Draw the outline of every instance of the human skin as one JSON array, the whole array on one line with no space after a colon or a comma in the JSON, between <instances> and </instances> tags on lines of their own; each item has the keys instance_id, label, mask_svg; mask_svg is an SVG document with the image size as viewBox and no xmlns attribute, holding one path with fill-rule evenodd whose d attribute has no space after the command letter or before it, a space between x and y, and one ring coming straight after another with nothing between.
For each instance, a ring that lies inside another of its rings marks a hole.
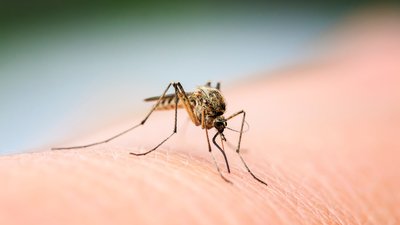
<instances>
[{"instance_id":1,"label":"human skin","mask_svg":"<svg viewBox=\"0 0 400 225\"><path fill-rule=\"evenodd\" d=\"M223 90L228 106L227 115L243 109L247 112L248 131L243 134L242 154L248 165L258 177L268 183L267 187L253 179L244 168L234 150L237 134L230 131L225 131L229 144L226 149L232 172L228 174L220 154L215 147L213 152L223 173L233 184L225 182L218 174L209 155L204 131L185 120L185 111L179 110L178 133L156 151L145 156L135 157L128 152L142 152L154 146L172 131L173 114L169 112L157 112L151 116L145 130L133 131L124 138L118 139L106 145L83 149L63 151L44 151L0 157L0 178L2 185L0 196L0 224L278 224L400 224L400 173L398 167L400 156L400 65L397 61L400 57L399 34L388 29L389 35L380 35L368 30L368 39L363 35L353 41L351 53L337 52L305 64L275 72L269 76L244 82L234 88ZM88 140L78 140L72 144L83 144L115 134L114 128ZM138 117L117 128L127 128L131 122L141 121L142 117ZM229 121L227 125L238 129L239 122ZM384 43L385 49L373 44Z\"/></svg>"}]
</instances>

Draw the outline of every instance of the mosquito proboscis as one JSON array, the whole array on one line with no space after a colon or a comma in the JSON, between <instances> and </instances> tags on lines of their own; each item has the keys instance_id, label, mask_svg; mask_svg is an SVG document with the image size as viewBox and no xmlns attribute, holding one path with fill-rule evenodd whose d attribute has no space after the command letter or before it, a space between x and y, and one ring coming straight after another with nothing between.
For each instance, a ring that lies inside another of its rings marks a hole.
<instances>
[{"instance_id":1,"label":"mosquito proboscis","mask_svg":"<svg viewBox=\"0 0 400 225\"><path fill-rule=\"evenodd\" d=\"M180 82L171 82L160 96L148 98L144 100L148 102L157 101L151 109L140 123L105 140L85 145L68 147L62 147L52 148L52 150L64 150L85 148L106 143L119 137L127 133L144 124L153 112L159 110L166 110L170 109L175 111L175 119L173 132L152 149L142 153L137 153L131 152L130 155L142 156L154 151L163 144L177 132L177 112L179 108L184 108L193 123L205 130L206 137L208 145L208 149L211 154L213 161L220 176L227 182L232 183L222 173L212 152L211 141L222 154L224 158L228 173L230 173L230 167L225 152L223 143L227 141L223 133L227 125L227 121L242 114L242 119L236 151L246 169L254 179L265 185L268 184L256 176L250 169L240 153L241 143L246 114L243 110L237 112L227 117L222 116L225 112L226 108L225 100L220 91L220 82L215 87L211 87L211 83L209 82L202 86L199 86L194 92L185 92ZM208 131L214 127L217 131L210 142ZM175 88L173 94L166 94L171 87ZM221 146L218 144L216 138L219 136L221 140Z\"/></svg>"}]
</instances>

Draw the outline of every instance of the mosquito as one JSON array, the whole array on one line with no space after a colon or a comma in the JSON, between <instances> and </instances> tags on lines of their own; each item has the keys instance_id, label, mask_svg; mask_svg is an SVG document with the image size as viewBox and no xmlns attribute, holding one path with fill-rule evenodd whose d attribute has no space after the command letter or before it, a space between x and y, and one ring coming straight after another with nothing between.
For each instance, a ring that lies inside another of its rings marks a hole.
<instances>
[{"instance_id":1,"label":"mosquito","mask_svg":"<svg viewBox=\"0 0 400 225\"><path fill-rule=\"evenodd\" d=\"M175 110L175 119L173 132L152 149L142 153L137 153L131 152L130 155L141 156L146 155L156 150L177 132L177 113L179 108L184 108L192 122L197 126L201 126L205 131L209 151L212 157L213 161L220 176L227 182L232 183L222 173L212 152L212 148L210 143L209 130L213 128L217 131L211 140L212 142L223 155L228 173L230 173L230 167L225 153L223 141L227 141L223 133L225 128L229 129L226 122L242 114L241 124L236 152L239 156L245 168L252 177L259 182L267 186L267 183L256 176L250 169L240 153L241 141L245 122L246 112L242 110L235 113L227 117L222 116L225 112L226 108L225 100L220 91L220 83L218 82L215 87L211 87L211 82L207 82L204 86L199 86L194 92L185 92L180 82L170 82L161 96L151 97L143 100L147 102L156 102L151 109L140 123L105 140L85 145L68 147L62 147L52 148L52 150L64 150L85 148L106 143L119 137L131 131L140 126L144 125L152 113L159 110ZM175 88L173 94L166 94L171 87ZM219 135L222 147L218 144L216 139Z\"/></svg>"}]
</instances>

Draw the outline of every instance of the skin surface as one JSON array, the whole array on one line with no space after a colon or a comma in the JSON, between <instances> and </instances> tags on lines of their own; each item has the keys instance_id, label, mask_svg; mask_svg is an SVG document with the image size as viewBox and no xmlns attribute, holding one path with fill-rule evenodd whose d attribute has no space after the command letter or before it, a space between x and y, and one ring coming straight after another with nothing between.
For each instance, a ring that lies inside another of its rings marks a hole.
<instances>
[{"instance_id":1,"label":"skin surface","mask_svg":"<svg viewBox=\"0 0 400 225\"><path fill-rule=\"evenodd\" d=\"M141 157L131 156L129 152L143 152L153 147L173 130L173 111L156 112L144 126L111 143L87 149L30 153L0 157L0 178L2 185L0 196L0 224L256 224L400 224L400 174L398 164L400 157L400 63L400 31L385 21L374 26L357 24L358 30L344 29L344 39L337 39L337 50L305 64L274 72L270 77L248 81L233 89L223 90L228 108L227 116L243 108L247 113L247 121L250 127L243 135L242 149L243 157L256 175L268 183L266 187L254 180L245 170L234 150L238 133L225 131L229 144L225 146L232 172L228 175L221 155L215 147L214 153L224 174L233 184L223 181L218 174L209 155L204 131L192 125L183 110L179 110L178 133L157 151ZM129 127L131 123L141 122L142 116L91 137L65 145L84 144L99 140ZM228 123L228 127L239 129L240 118Z\"/></svg>"}]
</instances>

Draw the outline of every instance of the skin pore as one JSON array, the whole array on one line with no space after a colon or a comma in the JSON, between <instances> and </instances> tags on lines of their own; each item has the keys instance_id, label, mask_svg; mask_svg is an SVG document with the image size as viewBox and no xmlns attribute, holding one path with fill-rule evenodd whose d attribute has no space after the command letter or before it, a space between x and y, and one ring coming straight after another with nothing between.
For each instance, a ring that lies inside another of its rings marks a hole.
<instances>
[{"instance_id":1,"label":"skin pore","mask_svg":"<svg viewBox=\"0 0 400 225\"><path fill-rule=\"evenodd\" d=\"M179 110L178 133L156 151L142 157L131 156L129 152L142 152L152 147L172 131L173 113L161 112L151 116L145 130L131 133L127 137L108 144L91 148L63 151L45 151L0 157L0 178L2 185L0 196L0 220L2 224L227 224L396 224L400 222L400 175L398 167L400 156L400 63L400 31L389 24L386 28L382 24L364 26L359 24L357 34L346 34L351 42L337 44L339 50L308 63L276 72L268 77L246 82L232 89L222 91L227 102L227 116L242 109L247 113L246 119L250 127L243 135L242 154L249 166L256 175L268 183L268 188L255 180L247 173L234 150L238 133L225 131L228 142L225 147L232 173L227 174L222 155L214 147L213 152L223 173L233 184L225 182L218 174L209 155L204 131L185 121L185 111ZM111 129L100 135L99 139L115 134L115 130ZM238 128L237 122L228 122L228 127ZM79 143L90 143L90 140L80 140ZM138 117L126 124L143 119Z\"/></svg>"}]
</instances>

